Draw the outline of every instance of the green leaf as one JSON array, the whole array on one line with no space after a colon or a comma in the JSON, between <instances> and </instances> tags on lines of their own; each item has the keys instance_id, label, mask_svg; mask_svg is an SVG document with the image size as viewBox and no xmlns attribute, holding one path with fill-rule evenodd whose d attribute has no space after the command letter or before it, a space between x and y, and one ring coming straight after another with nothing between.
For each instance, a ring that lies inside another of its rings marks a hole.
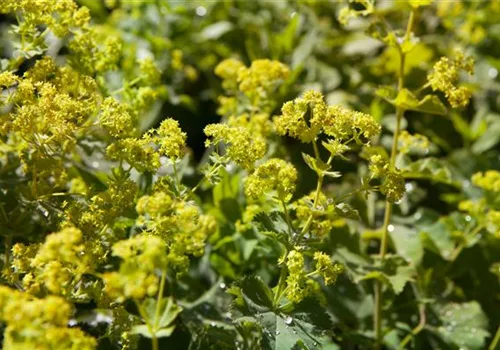
<instances>
[{"instance_id":1,"label":"green leaf","mask_svg":"<svg viewBox=\"0 0 500 350\"><path fill-rule=\"evenodd\" d=\"M402 108L406 110L411 110L429 114L444 115L447 113L447 109L436 95L427 95L420 101L413 93L406 89L402 89L399 93L391 87L383 87L376 90L375 94L396 107Z\"/></svg>"},{"instance_id":2,"label":"green leaf","mask_svg":"<svg viewBox=\"0 0 500 350\"><path fill-rule=\"evenodd\" d=\"M182 308L175 303L173 297L170 297L161 299L160 310L161 314L160 318L158 322L158 327L163 328L171 324L182 311Z\"/></svg>"},{"instance_id":3,"label":"green leaf","mask_svg":"<svg viewBox=\"0 0 500 350\"><path fill-rule=\"evenodd\" d=\"M450 303L443 306L439 311L439 315L442 322L441 326L437 328L437 332L448 342L454 343L461 348L473 350L485 349L486 344L485 340L489 337L488 326L488 319L478 302L474 301L460 304L456 303Z\"/></svg>"},{"instance_id":4,"label":"green leaf","mask_svg":"<svg viewBox=\"0 0 500 350\"><path fill-rule=\"evenodd\" d=\"M397 295L402 292L407 282L411 281L412 277L415 272L414 268L410 266L398 266L394 275L388 276L388 279L390 283L392 288Z\"/></svg>"},{"instance_id":5,"label":"green leaf","mask_svg":"<svg viewBox=\"0 0 500 350\"><path fill-rule=\"evenodd\" d=\"M495 146L500 142L500 121L489 126L486 130L474 143L471 148L473 153L480 154L489 150Z\"/></svg>"},{"instance_id":6,"label":"green leaf","mask_svg":"<svg viewBox=\"0 0 500 350\"><path fill-rule=\"evenodd\" d=\"M284 315L278 315L272 312L267 312L257 317L261 324L263 329L263 349L282 350L286 350L293 349L298 344L302 345L301 349L314 349L321 348L326 341L321 334L322 329L313 324L296 317ZM322 309L318 307L316 309Z\"/></svg>"},{"instance_id":7,"label":"green leaf","mask_svg":"<svg viewBox=\"0 0 500 350\"><path fill-rule=\"evenodd\" d=\"M288 246L289 242L288 225L282 213L277 211L274 211L268 214L264 213L260 213L255 216L253 220L256 226L258 232L282 243Z\"/></svg>"},{"instance_id":8,"label":"green leaf","mask_svg":"<svg viewBox=\"0 0 500 350\"><path fill-rule=\"evenodd\" d=\"M438 221L433 224L427 227L422 229L421 236L424 247L446 259L450 259L454 248L454 244L449 232L445 224L441 221Z\"/></svg>"},{"instance_id":9,"label":"green leaf","mask_svg":"<svg viewBox=\"0 0 500 350\"><path fill-rule=\"evenodd\" d=\"M419 112L437 115L445 115L449 112L446 107L436 95L428 95L421 99L418 104L415 108L410 109Z\"/></svg>"},{"instance_id":10,"label":"green leaf","mask_svg":"<svg viewBox=\"0 0 500 350\"><path fill-rule=\"evenodd\" d=\"M264 282L261 277L257 276L245 276L238 284L239 288L240 287L243 299L250 310L262 311L269 310L273 308L273 293L269 288Z\"/></svg>"},{"instance_id":11,"label":"green leaf","mask_svg":"<svg viewBox=\"0 0 500 350\"><path fill-rule=\"evenodd\" d=\"M335 206L335 213L339 216L344 218L356 220L359 219L359 212L347 203L340 203Z\"/></svg>"},{"instance_id":12,"label":"green leaf","mask_svg":"<svg viewBox=\"0 0 500 350\"><path fill-rule=\"evenodd\" d=\"M212 24L206 27L202 30L200 34L200 38L203 40L215 40L220 38L220 37L233 29L233 25L231 22L225 21L221 21Z\"/></svg>"},{"instance_id":13,"label":"green leaf","mask_svg":"<svg viewBox=\"0 0 500 350\"><path fill-rule=\"evenodd\" d=\"M144 337L148 338L152 338L153 336L148 327L146 324L141 324L143 325L139 325L133 326L131 330L132 334L138 334Z\"/></svg>"},{"instance_id":14,"label":"green leaf","mask_svg":"<svg viewBox=\"0 0 500 350\"><path fill-rule=\"evenodd\" d=\"M175 329L175 325L170 326L165 328L158 329L155 334L157 338L168 337L172 334Z\"/></svg>"},{"instance_id":15,"label":"green leaf","mask_svg":"<svg viewBox=\"0 0 500 350\"><path fill-rule=\"evenodd\" d=\"M419 235L417 231L406 226L400 225L394 225L394 230L390 234L391 239L394 244L397 253L408 261L414 263L412 264L417 265L421 262L423 255L423 246Z\"/></svg>"},{"instance_id":16,"label":"green leaf","mask_svg":"<svg viewBox=\"0 0 500 350\"><path fill-rule=\"evenodd\" d=\"M406 89L402 89L397 95L395 99L393 101L392 99L392 104L398 107L402 108L406 110L413 110L418 107L419 103L418 99L417 99L413 93Z\"/></svg>"},{"instance_id":17,"label":"green leaf","mask_svg":"<svg viewBox=\"0 0 500 350\"><path fill-rule=\"evenodd\" d=\"M291 62L291 68L295 68L300 65L301 65L305 62L307 57L313 52L315 46L318 39L317 30L313 28L308 34L303 37L299 45L295 49L292 55Z\"/></svg>"},{"instance_id":18,"label":"green leaf","mask_svg":"<svg viewBox=\"0 0 500 350\"><path fill-rule=\"evenodd\" d=\"M325 176L327 172L331 167L331 166L325 163L319 159L317 159L307 154L302 152L302 156L305 162L308 166L308 167L314 171L320 176ZM339 177L340 173L335 172L331 172L329 176L335 177Z\"/></svg>"},{"instance_id":19,"label":"green leaf","mask_svg":"<svg viewBox=\"0 0 500 350\"><path fill-rule=\"evenodd\" d=\"M407 165L401 169L403 177L407 179L425 179L454 186L461 186L453 180L452 172L448 167L446 163L436 158L432 157L422 159L418 160Z\"/></svg>"}]
</instances>

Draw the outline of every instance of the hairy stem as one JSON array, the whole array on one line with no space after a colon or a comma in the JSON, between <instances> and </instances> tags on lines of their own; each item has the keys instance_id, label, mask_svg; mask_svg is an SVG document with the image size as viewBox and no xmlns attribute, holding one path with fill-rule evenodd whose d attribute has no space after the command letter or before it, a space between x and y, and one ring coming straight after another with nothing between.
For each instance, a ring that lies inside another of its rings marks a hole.
<instances>
[{"instance_id":1,"label":"hairy stem","mask_svg":"<svg viewBox=\"0 0 500 350\"><path fill-rule=\"evenodd\" d=\"M382 282L378 280L375 281L374 300L375 305L374 316L374 327L376 342L375 349L380 349L381 347L383 337L382 330L382 307L383 303L382 286ZM386 202L379 256L380 255L381 264L383 264L387 252L387 248L389 229L393 207L393 202L386 201ZM394 167L398 151L398 141L401 125L401 120L405 111L402 107L398 106L396 112L396 126L394 133L389 166ZM398 77L398 92L403 91L404 87L405 62L406 54L401 47L399 47L400 59L400 67ZM415 20L415 15L414 11L411 11L403 43L407 42L409 40Z\"/></svg>"}]
</instances>

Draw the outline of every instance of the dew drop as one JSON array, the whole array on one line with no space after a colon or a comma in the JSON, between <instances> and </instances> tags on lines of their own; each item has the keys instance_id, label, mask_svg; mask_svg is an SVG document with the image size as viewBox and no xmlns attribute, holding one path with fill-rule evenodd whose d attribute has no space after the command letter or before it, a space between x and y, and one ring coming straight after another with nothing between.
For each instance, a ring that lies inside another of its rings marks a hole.
<instances>
[{"instance_id":1,"label":"dew drop","mask_svg":"<svg viewBox=\"0 0 500 350\"><path fill-rule=\"evenodd\" d=\"M198 6L196 9L196 14L201 17L205 16L207 12L207 9L203 6Z\"/></svg>"},{"instance_id":2,"label":"dew drop","mask_svg":"<svg viewBox=\"0 0 500 350\"><path fill-rule=\"evenodd\" d=\"M498 70L494 68L490 68L488 71L488 76L493 79L495 79L498 75Z\"/></svg>"},{"instance_id":3,"label":"dew drop","mask_svg":"<svg viewBox=\"0 0 500 350\"><path fill-rule=\"evenodd\" d=\"M393 232L394 231L394 227L391 223L390 225L388 225L387 229L389 232Z\"/></svg>"},{"instance_id":4,"label":"dew drop","mask_svg":"<svg viewBox=\"0 0 500 350\"><path fill-rule=\"evenodd\" d=\"M226 284L223 282L222 283L221 282L219 286L221 289L225 289L226 288Z\"/></svg>"},{"instance_id":5,"label":"dew drop","mask_svg":"<svg viewBox=\"0 0 500 350\"><path fill-rule=\"evenodd\" d=\"M293 320L293 318L289 316L287 316L284 320L285 324L290 325L292 324Z\"/></svg>"}]
</instances>

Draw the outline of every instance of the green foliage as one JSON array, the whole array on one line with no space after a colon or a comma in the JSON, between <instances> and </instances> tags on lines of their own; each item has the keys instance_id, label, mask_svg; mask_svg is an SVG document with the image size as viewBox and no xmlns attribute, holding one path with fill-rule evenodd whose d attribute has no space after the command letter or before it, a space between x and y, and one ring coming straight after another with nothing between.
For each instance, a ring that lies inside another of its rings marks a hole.
<instances>
[{"instance_id":1,"label":"green foliage","mask_svg":"<svg viewBox=\"0 0 500 350\"><path fill-rule=\"evenodd\" d=\"M500 114L498 72L500 3L495 1L370 0L328 1L179 1L5 0L0 3L0 318L3 349L247 349L496 349L500 341L498 304L500 299Z\"/></svg>"}]
</instances>

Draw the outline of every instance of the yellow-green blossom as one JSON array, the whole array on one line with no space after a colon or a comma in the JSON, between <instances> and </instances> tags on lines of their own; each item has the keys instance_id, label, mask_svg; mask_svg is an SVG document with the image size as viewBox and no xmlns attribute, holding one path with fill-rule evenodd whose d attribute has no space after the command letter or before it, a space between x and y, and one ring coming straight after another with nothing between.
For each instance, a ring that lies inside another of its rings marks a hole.
<instances>
[{"instance_id":1,"label":"yellow-green blossom","mask_svg":"<svg viewBox=\"0 0 500 350\"><path fill-rule=\"evenodd\" d=\"M257 199L267 192L272 191L276 191L277 197L281 200L289 201L294 192L297 179L297 171L293 166L293 165L281 159L273 158L258 166L254 172L248 177L245 183L245 192L247 196Z\"/></svg>"},{"instance_id":2,"label":"yellow-green blossom","mask_svg":"<svg viewBox=\"0 0 500 350\"><path fill-rule=\"evenodd\" d=\"M223 79L223 88L227 90L236 90L238 87L238 77L239 71L246 68L244 64L240 61L236 59L230 58L224 60L218 64L215 68L215 74Z\"/></svg>"},{"instance_id":3,"label":"yellow-green blossom","mask_svg":"<svg viewBox=\"0 0 500 350\"><path fill-rule=\"evenodd\" d=\"M429 150L430 143L427 137L423 135L419 134L410 134L408 131L404 130L400 134L398 140L398 151L402 154L413 152L425 152Z\"/></svg>"},{"instance_id":4,"label":"yellow-green blossom","mask_svg":"<svg viewBox=\"0 0 500 350\"><path fill-rule=\"evenodd\" d=\"M306 143L312 142L321 131L328 117L328 109L322 94L316 91L308 91L300 98L285 103L282 108L282 116L275 118L274 121L277 133L281 135L288 135L298 139Z\"/></svg>"},{"instance_id":5,"label":"yellow-green blossom","mask_svg":"<svg viewBox=\"0 0 500 350\"><path fill-rule=\"evenodd\" d=\"M198 256L203 255L206 239L216 230L216 224L215 220L212 216L201 214L199 209L192 204L177 200L176 201L166 193L162 192L155 192L154 194L140 198L136 208L140 216L138 220L138 224L144 227L146 231L154 235L162 238L167 244L168 249L165 255L170 267L181 272L187 268L189 255Z\"/></svg>"},{"instance_id":6,"label":"yellow-green blossom","mask_svg":"<svg viewBox=\"0 0 500 350\"><path fill-rule=\"evenodd\" d=\"M378 135L381 131L381 126L371 115L357 111L353 111L344 107L338 105L329 107L328 112L328 117L323 127L325 134L334 137L339 140L346 141L353 138L357 141L361 141L361 136L368 140L372 137Z\"/></svg>"},{"instance_id":7,"label":"yellow-green blossom","mask_svg":"<svg viewBox=\"0 0 500 350\"><path fill-rule=\"evenodd\" d=\"M111 272L103 274L103 280L105 284L104 290L107 294L118 302L122 302L129 298L140 300L147 296L152 296L156 294L158 289L158 278L155 273L155 269L166 269L166 243L159 237L148 235L139 235L126 240L120 241L113 245L112 251L114 256L120 257L122 261L118 272Z\"/></svg>"},{"instance_id":8,"label":"yellow-green blossom","mask_svg":"<svg viewBox=\"0 0 500 350\"><path fill-rule=\"evenodd\" d=\"M54 296L49 296L43 299L35 299L28 294L17 291L4 286L0 286L0 320L6 324L3 343L3 348L16 350L27 349L47 349L62 350L73 349L92 350L96 348L98 342L77 328L66 328L72 311L71 307L64 299Z\"/></svg>"},{"instance_id":9,"label":"yellow-green blossom","mask_svg":"<svg viewBox=\"0 0 500 350\"><path fill-rule=\"evenodd\" d=\"M434 91L438 90L444 93L449 102L453 108L466 107L472 94L468 88L455 86L459 79L459 75L462 70L472 75L474 71L474 62L471 57L467 57L460 51L455 53L453 60L443 56L434 66L432 71L428 76L428 82Z\"/></svg>"},{"instance_id":10,"label":"yellow-green blossom","mask_svg":"<svg viewBox=\"0 0 500 350\"><path fill-rule=\"evenodd\" d=\"M160 156L151 143L148 138L125 138L112 143L107 147L106 152L107 156L112 160L122 160L129 164L140 172L149 171L156 171L161 165L160 160Z\"/></svg>"},{"instance_id":11,"label":"yellow-green blossom","mask_svg":"<svg viewBox=\"0 0 500 350\"><path fill-rule=\"evenodd\" d=\"M254 94L258 96L265 96L273 91L278 85L280 83L288 78L290 71L286 65L278 61L274 61L266 59L259 59L253 61L250 67L246 67L237 70L239 86L239 90L249 95Z\"/></svg>"},{"instance_id":12,"label":"yellow-green blossom","mask_svg":"<svg viewBox=\"0 0 500 350\"><path fill-rule=\"evenodd\" d=\"M304 267L304 258L302 253L297 250L292 250L288 255L286 262L287 269L289 274L286 281L287 285L286 290L286 298L295 303L299 303L301 301L306 297L311 294L311 290L307 281L306 273Z\"/></svg>"},{"instance_id":13,"label":"yellow-green blossom","mask_svg":"<svg viewBox=\"0 0 500 350\"><path fill-rule=\"evenodd\" d=\"M157 130L157 134L158 136L156 140L159 146L159 152L173 160L176 160L183 157L184 152L185 144L187 136L181 129L178 122L175 120L170 118L166 118L160 125Z\"/></svg>"},{"instance_id":14,"label":"yellow-green blossom","mask_svg":"<svg viewBox=\"0 0 500 350\"><path fill-rule=\"evenodd\" d=\"M110 135L116 138L122 138L131 135L134 131L134 122L132 117L124 104L122 104L112 97L108 97L103 102L101 106L101 112L99 119L100 124L104 129L108 131Z\"/></svg>"},{"instance_id":15,"label":"yellow-green blossom","mask_svg":"<svg viewBox=\"0 0 500 350\"><path fill-rule=\"evenodd\" d=\"M487 170L489 171L475 173L472 177L472 183L476 186L489 191L496 192L500 192L500 172L495 170Z\"/></svg>"},{"instance_id":16,"label":"yellow-green blossom","mask_svg":"<svg viewBox=\"0 0 500 350\"><path fill-rule=\"evenodd\" d=\"M226 153L229 158L236 163L247 170L253 168L254 163L265 155L266 149L266 143L264 139L257 135L252 135L246 128L240 127L231 127L225 124L210 124L205 127L204 132L210 139L206 139L205 146L207 147L221 143L227 144Z\"/></svg>"},{"instance_id":17,"label":"yellow-green blossom","mask_svg":"<svg viewBox=\"0 0 500 350\"><path fill-rule=\"evenodd\" d=\"M326 285L332 284L336 282L337 278L343 271L343 266L339 264L333 264L329 256L321 252L314 252L314 259L316 262L316 269L319 275L323 278Z\"/></svg>"}]
</instances>

